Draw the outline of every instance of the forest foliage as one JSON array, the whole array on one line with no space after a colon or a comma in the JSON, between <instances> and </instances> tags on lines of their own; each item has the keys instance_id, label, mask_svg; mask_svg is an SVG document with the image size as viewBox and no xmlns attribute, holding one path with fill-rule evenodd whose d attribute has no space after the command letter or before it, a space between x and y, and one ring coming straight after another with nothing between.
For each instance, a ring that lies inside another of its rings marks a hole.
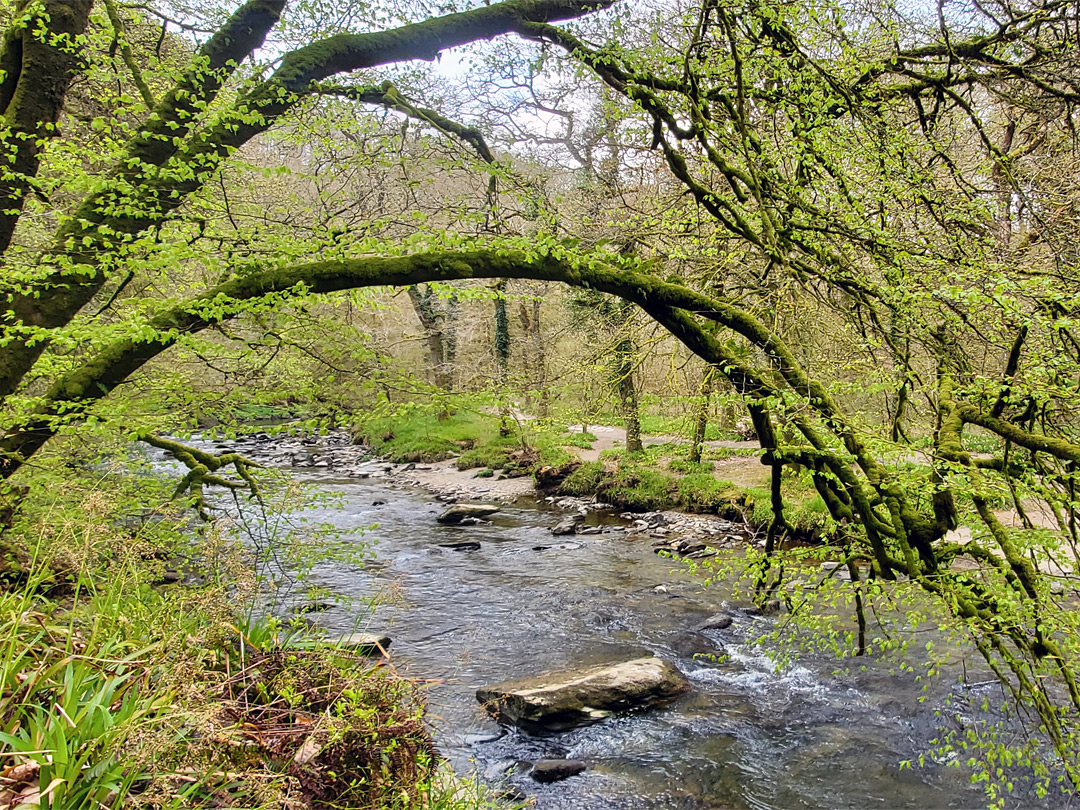
<instances>
[{"instance_id":1,"label":"forest foliage","mask_svg":"<svg viewBox=\"0 0 1080 810\"><path fill-rule=\"evenodd\" d=\"M789 539L812 512L851 578L842 598L856 616L855 651L874 652L873 605L908 590L932 600L947 624L966 636L1042 734L1017 743L977 739L992 799L1002 795L997 761L1023 762L1042 786L1080 782L1080 685L1074 566L1080 558L1076 487L1080 460L1076 118L1078 7L1072 0L849 4L827 0L658 3L513 0L456 9L414 4L346 5L262 0L170 10L169 5L18 0L4 5L0 66L2 128L0 398L5 541L20 560L37 493L101 455L138 442L168 451L187 468L179 488L201 506L210 486L258 496L257 471L239 454L201 451L163 435L192 429L203 412L283 403L339 415L425 401L436 420L451 410L457 391L486 390L509 454L514 404L587 416L586 396L560 397L556 377L590 379L636 436L645 369L665 352L695 373L680 391L688 408L709 403L714 386L751 422L771 484L755 501L767 526L765 547L748 568L760 600L788 592ZM686 501L726 492L721 483L669 484L627 459L621 489ZM379 330L397 304L389 288L405 288L427 348L401 363L393 331ZM814 497L785 503L785 482L797 477ZM548 443L549 463L564 463L565 447ZM560 351L577 370L552 373ZM560 345L546 319L567 330Z\"/></svg>"}]
</instances>

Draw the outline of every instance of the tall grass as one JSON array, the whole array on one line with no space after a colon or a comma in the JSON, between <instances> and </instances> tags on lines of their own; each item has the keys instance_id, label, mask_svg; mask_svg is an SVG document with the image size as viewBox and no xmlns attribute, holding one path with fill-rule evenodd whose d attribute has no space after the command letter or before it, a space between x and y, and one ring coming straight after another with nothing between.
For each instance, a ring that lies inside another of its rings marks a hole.
<instances>
[{"instance_id":1,"label":"tall grass","mask_svg":"<svg viewBox=\"0 0 1080 810\"><path fill-rule=\"evenodd\" d=\"M51 579L50 572L35 565L20 590L0 591L0 742L3 746L0 806L37 803L46 810L108 807L113 798L127 794L135 782L147 778L122 754L138 728L172 706L172 693L156 685L152 673L160 654L160 643L140 638L141 633L117 632L124 600L122 577L113 580L101 604L114 607L112 615L103 612L88 624L76 621L76 613L61 614L38 598L38 589ZM76 581L75 604L88 583Z\"/></svg>"},{"instance_id":2,"label":"tall grass","mask_svg":"<svg viewBox=\"0 0 1080 810\"><path fill-rule=\"evenodd\" d=\"M170 810L192 807L272 808L318 806L460 810L495 807L483 791L469 790L442 771L426 728L420 689L384 663L319 643L258 613L259 595L244 547L210 530L191 536L186 559L193 561L196 584L157 586L163 564L162 539L175 554L178 534L192 529L183 516L132 529L115 500L96 490L69 503L44 497L2 538L19 547L23 570L0 585L0 808L37 805L44 810L94 810L143 807Z\"/></svg>"}]
</instances>

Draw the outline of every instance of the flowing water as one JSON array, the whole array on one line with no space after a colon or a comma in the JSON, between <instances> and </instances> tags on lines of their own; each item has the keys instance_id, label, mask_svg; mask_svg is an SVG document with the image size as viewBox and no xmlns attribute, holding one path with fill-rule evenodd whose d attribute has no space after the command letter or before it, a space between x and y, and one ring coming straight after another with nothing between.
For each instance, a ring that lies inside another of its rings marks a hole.
<instances>
[{"instance_id":1,"label":"flowing water","mask_svg":"<svg viewBox=\"0 0 1080 810\"><path fill-rule=\"evenodd\" d=\"M586 760L589 770L562 782L541 786L525 776L511 775L512 783L535 800L537 810L721 808L787 810L798 808L972 808L986 806L981 790L970 786L966 772L937 765L901 770L899 763L928 749L943 694L920 704L921 690L911 679L870 662L864 671L834 677L835 661L810 657L778 670L766 652L747 641L761 634L773 619L752 615L726 603L722 589L706 589L672 562L654 555L646 541L627 538L622 531L554 538L549 530L565 515L530 501L506 507L485 526L439 526L434 519L445 506L426 493L384 481L356 481L328 470L297 469L291 472L319 489L338 492L341 499L305 510L306 519L348 529L371 527L358 542L375 542L376 560L363 566L323 563L312 572L313 583L352 597L388 596L373 611L332 607L314 619L333 634L367 630L389 633L393 665L408 675L435 681L426 692L438 744L458 770L496 777L516 761L565 756ZM534 737L499 726L486 716L474 697L477 687L514 677L632 657L644 650L676 662L694 686L692 692L669 706L545 737ZM727 606L735 618L731 628L706 634L728 652L723 664L704 663L687 656L678 636ZM439 545L479 541L479 550L452 550ZM1029 796L1012 806L1036 806Z\"/></svg>"}]
</instances>

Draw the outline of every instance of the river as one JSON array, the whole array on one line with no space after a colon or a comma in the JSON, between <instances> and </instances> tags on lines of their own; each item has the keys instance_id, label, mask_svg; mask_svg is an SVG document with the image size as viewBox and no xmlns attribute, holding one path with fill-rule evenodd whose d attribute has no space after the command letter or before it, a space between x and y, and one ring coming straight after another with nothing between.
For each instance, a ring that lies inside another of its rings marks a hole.
<instances>
[{"instance_id":1,"label":"river","mask_svg":"<svg viewBox=\"0 0 1080 810\"><path fill-rule=\"evenodd\" d=\"M749 810L984 807L987 801L964 770L934 764L902 770L900 763L928 750L937 727L936 711L955 712L945 704L948 684L926 694L910 675L895 674L889 665L863 658L855 672L836 675L836 660L810 655L778 670L765 648L752 643L774 620L730 604L721 587L705 589L674 561L657 557L645 540L633 540L620 531L555 538L549 531L564 514L528 498L506 507L485 525L441 526L434 519L444 507L427 492L383 480L357 480L328 469L304 467L288 471L318 491L338 493L335 499L302 510L305 520L363 532L356 543L374 544L375 558L364 565L317 564L308 582L363 603L377 597L375 608L336 605L309 617L332 634L369 630L391 635L391 662L402 673L431 681L426 694L437 743L458 771L495 777L516 761L565 756L585 760L589 770L561 782L543 786L522 775L511 775L511 784L534 800L537 810L629 810L697 808ZM540 738L501 727L486 716L474 697L477 687L514 677L632 657L643 650L675 662L693 684L693 691L670 706ZM733 626L705 634L727 651L721 664L693 660L679 643L680 635L724 608L733 613ZM1040 802L1022 791L1006 806L1035 807ZM478 541L479 550L455 550L439 545ZM997 694L991 683L978 688Z\"/></svg>"}]
</instances>

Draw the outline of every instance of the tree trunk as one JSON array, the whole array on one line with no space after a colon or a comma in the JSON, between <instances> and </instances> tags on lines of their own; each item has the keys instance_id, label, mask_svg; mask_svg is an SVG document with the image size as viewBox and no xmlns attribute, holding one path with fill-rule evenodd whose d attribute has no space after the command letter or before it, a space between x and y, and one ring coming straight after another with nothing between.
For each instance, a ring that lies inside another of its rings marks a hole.
<instances>
[{"instance_id":1,"label":"tree trunk","mask_svg":"<svg viewBox=\"0 0 1080 810\"><path fill-rule=\"evenodd\" d=\"M452 363L448 361L448 352L442 326L445 316L436 309L430 288L426 287L421 291L419 285L411 285L407 290L411 302L425 333L434 385L449 393L453 388L452 371Z\"/></svg>"},{"instance_id":2,"label":"tree trunk","mask_svg":"<svg viewBox=\"0 0 1080 810\"><path fill-rule=\"evenodd\" d=\"M700 463L701 461L708 420L708 415L713 384L714 368L708 365L703 372L699 390L699 396L696 405L694 428L689 459L694 463Z\"/></svg>"},{"instance_id":3,"label":"tree trunk","mask_svg":"<svg viewBox=\"0 0 1080 810\"><path fill-rule=\"evenodd\" d=\"M534 298L532 305L532 327L529 334L532 346L536 373L535 386L539 393L539 407L538 416L546 419L550 413L550 394L546 382L546 353L540 329L540 316L541 298Z\"/></svg>"},{"instance_id":4,"label":"tree trunk","mask_svg":"<svg viewBox=\"0 0 1080 810\"><path fill-rule=\"evenodd\" d=\"M530 408L534 403L538 406L537 415L542 418L547 417L550 409L550 396L546 386L546 355L540 332L540 298L536 297L532 300L531 313L524 302L519 304L519 320L532 352L523 352L523 362L528 380L529 392L526 397Z\"/></svg>"},{"instance_id":5,"label":"tree trunk","mask_svg":"<svg viewBox=\"0 0 1080 810\"><path fill-rule=\"evenodd\" d=\"M634 368L633 359L635 348L632 340L624 339L617 344L614 351L617 362L614 381L624 418L626 433L626 449L628 453L643 453L641 436L639 405L633 376Z\"/></svg>"},{"instance_id":6,"label":"tree trunk","mask_svg":"<svg viewBox=\"0 0 1080 810\"><path fill-rule=\"evenodd\" d=\"M500 436L506 438L512 434L509 426L510 410L507 387L510 350L509 322L505 298L506 280L500 280L495 288L497 295L495 299L494 334L494 351L496 363L496 379L500 404Z\"/></svg>"},{"instance_id":7,"label":"tree trunk","mask_svg":"<svg viewBox=\"0 0 1080 810\"><path fill-rule=\"evenodd\" d=\"M534 359L530 351L522 351L521 364L525 379L525 404L527 409L531 410L533 406L534 382ZM523 335L528 339L531 335L532 324L529 309L524 301L520 301L518 308L518 316Z\"/></svg>"}]
</instances>

